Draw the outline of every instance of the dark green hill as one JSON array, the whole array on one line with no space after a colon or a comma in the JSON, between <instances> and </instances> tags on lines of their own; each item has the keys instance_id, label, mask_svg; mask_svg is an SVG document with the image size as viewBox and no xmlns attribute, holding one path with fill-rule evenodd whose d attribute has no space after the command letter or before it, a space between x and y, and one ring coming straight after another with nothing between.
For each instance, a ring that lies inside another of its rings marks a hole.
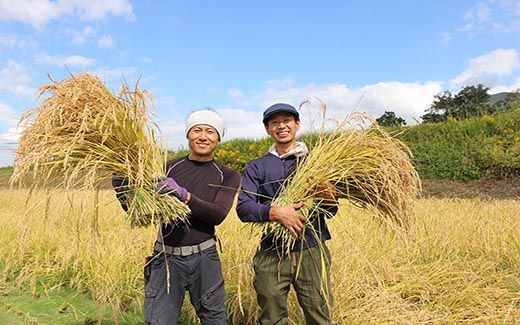
<instances>
[{"instance_id":1,"label":"dark green hill","mask_svg":"<svg viewBox=\"0 0 520 325\"><path fill-rule=\"evenodd\" d=\"M488 102L491 105L493 105L500 101L502 101L506 99L508 95L514 94L511 92L503 92L499 93L490 95Z\"/></svg>"}]
</instances>

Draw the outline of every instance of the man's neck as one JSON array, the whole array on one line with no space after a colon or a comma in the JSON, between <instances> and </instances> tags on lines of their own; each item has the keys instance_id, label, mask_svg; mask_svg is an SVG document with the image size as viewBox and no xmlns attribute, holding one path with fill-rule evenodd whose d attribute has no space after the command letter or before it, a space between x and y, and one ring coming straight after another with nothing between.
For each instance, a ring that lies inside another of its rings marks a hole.
<instances>
[{"instance_id":1,"label":"man's neck","mask_svg":"<svg viewBox=\"0 0 520 325\"><path fill-rule=\"evenodd\" d=\"M296 141L292 141L292 142L286 144L276 143L275 147L278 154L278 155L282 155L286 153L290 150L296 147Z\"/></svg>"},{"instance_id":2,"label":"man's neck","mask_svg":"<svg viewBox=\"0 0 520 325\"><path fill-rule=\"evenodd\" d=\"M213 160L213 154L207 155L203 155L203 156L195 154L196 153L191 152L188 156L188 159L193 161L202 162L207 162Z\"/></svg>"}]
</instances>

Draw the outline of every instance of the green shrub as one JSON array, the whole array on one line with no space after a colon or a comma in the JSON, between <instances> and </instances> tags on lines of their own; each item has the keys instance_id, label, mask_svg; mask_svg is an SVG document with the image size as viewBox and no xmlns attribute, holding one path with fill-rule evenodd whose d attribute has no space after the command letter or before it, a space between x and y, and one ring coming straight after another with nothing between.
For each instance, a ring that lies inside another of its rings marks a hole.
<instances>
[{"instance_id":1,"label":"green shrub","mask_svg":"<svg viewBox=\"0 0 520 325\"><path fill-rule=\"evenodd\" d=\"M390 132L403 141L409 146L414 157L414 163L421 177L431 179L472 180L484 177L505 177L513 175L520 175L520 102L515 102L507 109L495 114L481 117L463 120L450 119L446 122L431 124L423 124L407 127L399 127L387 128ZM236 170L243 172L246 163L267 153L272 141L268 136L258 139L237 138L221 143L217 149L215 157ZM307 144L311 149L317 138L317 134L302 134L299 139ZM184 149L171 153L171 157L180 157L188 154L189 150Z\"/></svg>"}]
</instances>

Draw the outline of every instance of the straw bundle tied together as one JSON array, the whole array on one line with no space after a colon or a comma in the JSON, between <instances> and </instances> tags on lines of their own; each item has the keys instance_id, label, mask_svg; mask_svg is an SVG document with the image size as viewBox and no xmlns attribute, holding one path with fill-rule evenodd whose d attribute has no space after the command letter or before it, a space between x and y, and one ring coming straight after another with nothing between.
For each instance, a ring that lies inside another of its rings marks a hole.
<instances>
[{"instance_id":1,"label":"straw bundle tied together","mask_svg":"<svg viewBox=\"0 0 520 325\"><path fill-rule=\"evenodd\" d=\"M117 94L113 95L97 77L91 74L84 73L71 76L60 82L54 81L50 84L40 88L40 96L48 95L41 105L23 115L19 123L26 127L20 141L15 162L15 169L10 183L22 185L25 179L32 178L33 187L46 187L52 184L68 188L90 189L97 188L115 175L123 177L127 183L124 193L128 207L127 216L133 226L146 226L160 222L183 221L189 212L189 208L172 195L156 193L155 180L164 175L164 168L166 160L166 151L161 149L155 138L157 127L148 120L148 107L153 107L151 96L137 87L132 91L124 84Z\"/></svg>"},{"instance_id":2,"label":"straw bundle tied together","mask_svg":"<svg viewBox=\"0 0 520 325\"><path fill-rule=\"evenodd\" d=\"M420 190L420 179L411 161L411 153L405 144L393 137L380 127L366 114L354 113L337 123L333 131L324 131L323 127L315 138L315 142L309 154L302 158L296 170L286 181L280 194L273 202L272 206L283 206L297 202L305 202L300 212L306 217L315 213L321 213L327 216L331 216L325 205L317 204L316 189L325 182L335 185L338 197L346 199L355 205L365 208L375 208L384 221L398 229L407 229L414 217L413 202ZM262 224L262 232L282 238L289 248L295 240L282 224L271 222ZM372 125L367 128L362 127L368 123ZM313 227L308 221L305 227Z\"/></svg>"}]
</instances>

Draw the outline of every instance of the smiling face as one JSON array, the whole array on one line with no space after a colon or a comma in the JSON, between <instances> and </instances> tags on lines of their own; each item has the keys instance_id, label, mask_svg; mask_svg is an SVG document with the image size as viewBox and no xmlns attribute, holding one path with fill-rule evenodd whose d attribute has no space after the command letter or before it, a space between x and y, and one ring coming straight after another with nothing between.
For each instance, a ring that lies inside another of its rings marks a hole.
<instances>
[{"instance_id":1,"label":"smiling face","mask_svg":"<svg viewBox=\"0 0 520 325\"><path fill-rule=\"evenodd\" d=\"M295 116L289 113L282 112L272 116L268 119L267 124L265 128L267 132L273 139L277 144L286 145L294 143L296 134L300 127L300 121L295 119Z\"/></svg>"},{"instance_id":2,"label":"smiling face","mask_svg":"<svg viewBox=\"0 0 520 325\"><path fill-rule=\"evenodd\" d=\"M189 146L192 152L190 156L195 160L204 161L213 159L213 153L217 146L219 142L219 137L218 133L215 128L208 125L203 124L199 124L192 127L189 131L187 137Z\"/></svg>"}]
</instances>

